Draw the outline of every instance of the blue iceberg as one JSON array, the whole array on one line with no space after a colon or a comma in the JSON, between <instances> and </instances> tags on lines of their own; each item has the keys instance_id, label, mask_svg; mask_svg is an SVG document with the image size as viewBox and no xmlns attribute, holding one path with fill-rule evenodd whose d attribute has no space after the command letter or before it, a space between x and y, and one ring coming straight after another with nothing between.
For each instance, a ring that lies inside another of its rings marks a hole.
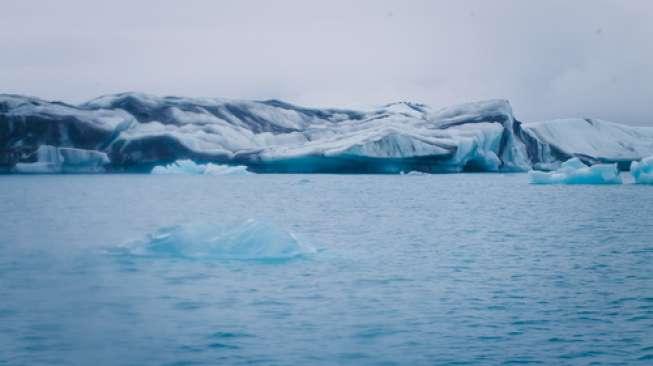
<instances>
[{"instance_id":1,"label":"blue iceberg","mask_svg":"<svg viewBox=\"0 0 653 366\"><path fill-rule=\"evenodd\" d=\"M178 160L171 164L159 166L156 166L151 172L151 174L171 174L194 175L242 175L253 174L248 171L246 166L235 166L214 164L210 163L206 164L198 164L191 160Z\"/></svg>"},{"instance_id":2,"label":"blue iceberg","mask_svg":"<svg viewBox=\"0 0 653 366\"><path fill-rule=\"evenodd\" d=\"M585 165L579 158L572 158L561 164L560 168L551 172L537 171L533 170L529 171L529 180L531 184L622 184L622 180L618 169L617 164L598 164L590 166Z\"/></svg>"},{"instance_id":3,"label":"blue iceberg","mask_svg":"<svg viewBox=\"0 0 653 366\"><path fill-rule=\"evenodd\" d=\"M635 161L631 162L630 171L637 184L653 184L653 156L650 156L641 160L640 162Z\"/></svg>"},{"instance_id":4,"label":"blue iceberg","mask_svg":"<svg viewBox=\"0 0 653 366\"><path fill-rule=\"evenodd\" d=\"M301 257L311 253L315 250L309 246L301 244L293 234L268 222L251 219L231 226L210 224L200 224L180 225L162 228L147 237L145 241L134 242L126 248L128 254L140 256L157 256L196 259L221 259L267 261L281 261Z\"/></svg>"}]
</instances>

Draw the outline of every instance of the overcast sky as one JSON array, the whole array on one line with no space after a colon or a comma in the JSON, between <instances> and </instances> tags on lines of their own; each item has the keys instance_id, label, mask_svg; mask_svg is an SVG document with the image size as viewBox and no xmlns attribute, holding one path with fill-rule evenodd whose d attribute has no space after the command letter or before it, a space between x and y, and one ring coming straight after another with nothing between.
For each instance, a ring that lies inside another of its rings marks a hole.
<instances>
[{"instance_id":1,"label":"overcast sky","mask_svg":"<svg viewBox=\"0 0 653 366\"><path fill-rule=\"evenodd\" d=\"M276 98L311 106L354 106L404 100L424 102L437 108L461 102L493 98L509 98L518 119L531 121L561 117L592 117L639 125L653 125L653 0L475 1L354 1L350 0L306 1L187 1L92 1L88 0L58 1L1 0L0 9L0 92L20 93L77 103L107 93L138 91L163 95L206 96L255 99Z\"/></svg>"}]
</instances>

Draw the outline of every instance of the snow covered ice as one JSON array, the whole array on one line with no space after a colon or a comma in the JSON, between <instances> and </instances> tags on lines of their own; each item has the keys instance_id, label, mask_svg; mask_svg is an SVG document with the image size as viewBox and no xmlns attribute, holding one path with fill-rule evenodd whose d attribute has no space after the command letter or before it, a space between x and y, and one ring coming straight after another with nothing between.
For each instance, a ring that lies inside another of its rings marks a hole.
<instances>
[{"instance_id":1,"label":"snow covered ice","mask_svg":"<svg viewBox=\"0 0 653 366\"><path fill-rule=\"evenodd\" d=\"M648 152L653 148L653 127L633 127L597 119L576 119L557 119L540 122L526 123L521 126L528 135L525 139L533 138L537 140L537 144L527 143L529 149L533 149L530 155L535 166L544 168L554 166L571 157L581 156L593 164L604 162L629 163L622 166L625 170L630 162L653 154Z\"/></svg>"},{"instance_id":2,"label":"snow covered ice","mask_svg":"<svg viewBox=\"0 0 653 366\"><path fill-rule=\"evenodd\" d=\"M533 170L529 171L529 180L531 184L621 184L622 180L619 174L617 164L598 164L590 166L585 165L579 158L573 158L561 164L559 169L551 172L537 171Z\"/></svg>"},{"instance_id":3,"label":"snow covered ice","mask_svg":"<svg viewBox=\"0 0 653 366\"><path fill-rule=\"evenodd\" d=\"M636 161L632 162L630 169L631 174L635 180L635 183L642 184L653 184L653 156L645 158L638 162Z\"/></svg>"}]
</instances>

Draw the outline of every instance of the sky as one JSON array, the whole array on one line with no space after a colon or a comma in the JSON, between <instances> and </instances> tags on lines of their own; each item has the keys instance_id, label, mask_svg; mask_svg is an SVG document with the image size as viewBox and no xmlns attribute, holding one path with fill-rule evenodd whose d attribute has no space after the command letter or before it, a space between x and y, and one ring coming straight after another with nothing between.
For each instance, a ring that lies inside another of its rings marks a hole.
<instances>
[{"instance_id":1,"label":"sky","mask_svg":"<svg viewBox=\"0 0 653 366\"><path fill-rule=\"evenodd\" d=\"M0 93L17 93L76 103L102 95L126 91L136 91L162 95L248 99L280 99L306 106L353 107L407 100L429 104L435 108L477 100L501 98L509 100L518 120L533 121L566 117L600 118L628 124L653 126L653 0L586 0L564 1L472 0L450 1L395 0L263 1L243 0L129 1L57 0L47 1L3 0L0 9Z\"/></svg>"}]
</instances>

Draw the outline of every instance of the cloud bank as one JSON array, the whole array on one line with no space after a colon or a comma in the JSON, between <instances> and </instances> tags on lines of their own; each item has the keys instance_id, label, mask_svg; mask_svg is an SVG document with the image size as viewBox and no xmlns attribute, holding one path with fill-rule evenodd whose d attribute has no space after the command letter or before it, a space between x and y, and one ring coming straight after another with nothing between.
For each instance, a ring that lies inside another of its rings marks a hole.
<instances>
[{"instance_id":1,"label":"cloud bank","mask_svg":"<svg viewBox=\"0 0 653 366\"><path fill-rule=\"evenodd\" d=\"M163 95L208 96L255 99L275 98L312 106L354 106L404 100L420 101L436 107L474 100L494 98L509 98L519 119L530 121L570 116L600 118L636 125L653 125L653 46L650 41L653 30L653 4L649 1L586 0L572 1L389 1L209 1L82 1L32 2L4 0L0 17L0 91L78 102L106 93L140 91Z\"/></svg>"}]
</instances>

